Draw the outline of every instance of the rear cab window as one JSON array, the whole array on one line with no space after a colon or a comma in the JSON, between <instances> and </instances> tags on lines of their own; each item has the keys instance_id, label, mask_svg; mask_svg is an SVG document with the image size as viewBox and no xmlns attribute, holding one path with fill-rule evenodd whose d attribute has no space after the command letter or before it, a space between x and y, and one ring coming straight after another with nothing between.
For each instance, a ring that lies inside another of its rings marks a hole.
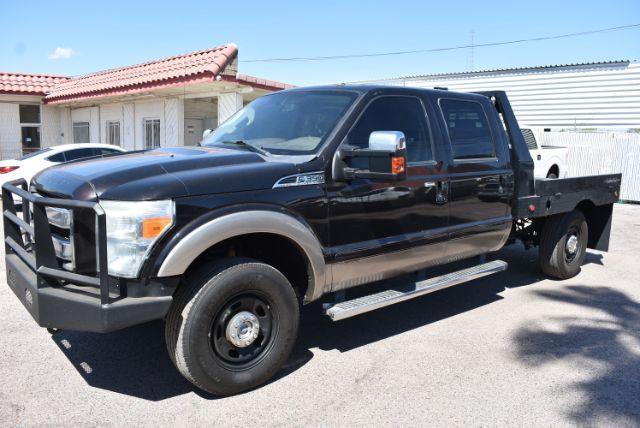
<instances>
[{"instance_id":1,"label":"rear cab window","mask_svg":"<svg viewBox=\"0 0 640 428\"><path fill-rule=\"evenodd\" d=\"M497 158L496 146L487 116L481 103L471 100L443 98L438 101L447 129L454 161L470 161L477 160L484 161Z\"/></svg>"}]
</instances>

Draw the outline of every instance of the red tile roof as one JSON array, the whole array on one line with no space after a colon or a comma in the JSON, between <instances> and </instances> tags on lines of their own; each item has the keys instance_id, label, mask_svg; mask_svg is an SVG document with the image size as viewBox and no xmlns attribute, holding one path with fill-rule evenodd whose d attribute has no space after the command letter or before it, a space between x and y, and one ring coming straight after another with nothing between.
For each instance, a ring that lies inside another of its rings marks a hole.
<instances>
[{"instance_id":1,"label":"red tile roof","mask_svg":"<svg viewBox=\"0 0 640 428\"><path fill-rule=\"evenodd\" d=\"M215 80L218 75L236 58L238 50L234 43L209 49L126 67L108 70L77 77L56 85L45 98L46 103L58 103L68 101L73 101L104 96L126 94L161 88Z\"/></svg>"},{"instance_id":2,"label":"red tile roof","mask_svg":"<svg viewBox=\"0 0 640 428\"><path fill-rule=\"evenodd\" d=\"M24 73L4 72L0 72L0 93L5 94L28 95L37 95L42 96L58 83L66 81L70 78L67 77L54 75Z\"/></svg>"},{"instance_id":3,"label":"red tile roof","mask_svg":"<svg viewBox=\"0 0 640 428\"><path fill-rule=\"evenodd\" d=\"M44 96L44 102L52 104L140 92L155 89L205 82L214 82L218 77L225 81L272 91L294 87L284 83L231 72L224 70L237 56L238 51L234 43L222 46L135 65L98 72L72 78L61 76L14 73L0 73L0 93Z\"/></svg>"}]
</instances>

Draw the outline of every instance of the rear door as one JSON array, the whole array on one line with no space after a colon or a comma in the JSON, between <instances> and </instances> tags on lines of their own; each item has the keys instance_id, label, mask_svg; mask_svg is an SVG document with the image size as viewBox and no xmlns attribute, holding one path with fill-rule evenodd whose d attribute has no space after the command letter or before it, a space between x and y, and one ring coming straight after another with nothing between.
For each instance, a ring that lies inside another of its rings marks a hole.
<instances>
[{"instance_id":1,"label":"rear door","mask_svg":"<svg viewBox=\"0 0 640 428\"><path fill-rule=\"evenodd\" d=\"M508 146L501 123L495 109L488 98L476 95L451 94L439 97L437 101L451 153L449 168L450 189L449 222L450 251L458 258L468 257L499 249L508 237L511 227L510 202L513 195L513 177L509 157Z\"/></svg>"}]
</instances>

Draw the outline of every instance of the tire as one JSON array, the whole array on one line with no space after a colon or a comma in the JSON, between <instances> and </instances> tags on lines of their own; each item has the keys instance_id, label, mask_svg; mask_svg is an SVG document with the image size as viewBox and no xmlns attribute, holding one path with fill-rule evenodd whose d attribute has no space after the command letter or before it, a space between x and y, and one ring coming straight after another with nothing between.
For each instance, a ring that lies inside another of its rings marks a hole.
<instances>
[{"instance_id":1,"label":"tire","mask_svg":"<svg viewBox=\"0 0 640 428\"><path fill-rule=\"evenodd\" d=\"M555 172L551 171L549 171L546 177L548 179L557 179L558 177L558 176Z\"/></svg>"},{"instance_id":2,"label":"tire","mask_svg":"<svg viewBox=\"0 0 640 428\"><path fill-rule=\"evenodd\" d=\"M588 240L588 227L584 215L579 211L574 210L566 214L552 216L545 221L541 235L539 250L539 261L541 269L546 275L560 279L568 279L578 274L585 257ZM573 235L575 239L575 251L569 251L574 248L570 241Z\"/></svg>"},{"instance_id":3,"label":"tire","mask_svg":"<svg viewBox=\"0 0 640 428\"><path fill-rule=\"evenodd\" d=\"M166 320L165 335L168 352L178 371L194 385L214 395L225 396L243 392L265 383L279 370L289 357L296 340L299 322L299 303L293 288L287 279L275 268L251 259L229 258L216 266L192 275L177 290Z\"/></svg>"}]
</instances>

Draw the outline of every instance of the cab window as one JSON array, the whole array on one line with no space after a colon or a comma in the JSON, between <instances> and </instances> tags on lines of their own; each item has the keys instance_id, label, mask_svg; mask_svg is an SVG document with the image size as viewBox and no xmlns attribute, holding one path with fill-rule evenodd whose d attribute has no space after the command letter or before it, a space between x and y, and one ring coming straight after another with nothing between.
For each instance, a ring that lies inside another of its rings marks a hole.
<instances>
[{"instance_id":1,"label":"cab window","mask_svg":"<svg viewBox=\"0 0 640 428\"><path fill-rule=\"evenodd\" d=\"M452 99L441 99L439 102L446 125L453 153L454 160L462 160L496 158L496 153L495 146L488 122L487 117L481 104L475 101Z\"/></svg>"},{"instance_id":2,"label":"cab window","mask_svg":"<svg viewBox=\"0 0 640 428\"><path fill-rule=\"evenodd\" d=\"M368 147L369 135L375 131L402 131L406 137L407 159L408 163L415 163L433 160L432 144L426 120L426 116L422 103L418 98L407 96L385 96L375 99L370 103L346 137L345 143L354 146L364 148Z\"/></svg>"}]
</instances>

